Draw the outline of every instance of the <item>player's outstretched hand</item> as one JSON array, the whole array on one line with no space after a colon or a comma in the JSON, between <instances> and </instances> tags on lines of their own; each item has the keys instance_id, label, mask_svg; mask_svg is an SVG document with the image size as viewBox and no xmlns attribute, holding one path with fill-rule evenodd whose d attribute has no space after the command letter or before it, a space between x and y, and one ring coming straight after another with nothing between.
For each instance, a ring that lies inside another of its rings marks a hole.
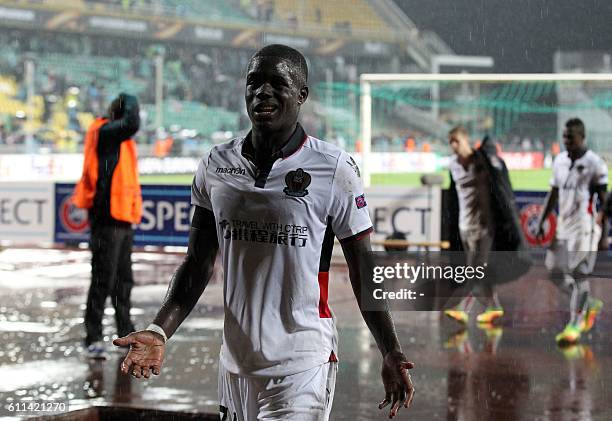
<instances>
[{"instance_id":1,"label":"player's outstretched hand","mask_svg":"<svg viewBox=\"0 0 612 421\"><path fill-rule=\"evenodd\" d=\"M414 397L415 390L410 377L409 369L413 368L414 364L408 361L404 354L400 352L389 352L384 356L381 374L385 390L385 399L379 403L379 409L382 409L391 403L389 418L395 417L402 405L407 409L411 404Z\"/></svg>"},{"instance_id":2,"label":"player's outstretched hand","mask_svg":"<svg viewBox=\"0 0 612 421\"><path fill-rule=\"evenodd\" d=\"M121 338L115 339L112 343L117 346L131 346L128 353L121 365L121 371L125 374L129 373L137 378L149 378L151 374L159 375L161 370L165 352L165 344L162 337L158 334L150 331L138 331Z\"/></svg>"}]
</instances>

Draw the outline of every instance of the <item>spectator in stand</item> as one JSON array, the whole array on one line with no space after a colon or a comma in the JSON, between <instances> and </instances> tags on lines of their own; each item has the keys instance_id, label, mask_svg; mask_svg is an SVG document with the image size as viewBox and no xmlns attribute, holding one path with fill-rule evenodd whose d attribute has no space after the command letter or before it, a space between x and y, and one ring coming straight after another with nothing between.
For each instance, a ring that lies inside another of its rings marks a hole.
<instances>
[{"instance_id":1,"label":"spectator in stand","mask_svg":"<svg viewBox=\"0 0 612 421\"><path fill-rule=\"evenodd\" d=\"M406 140L405 147L405 151L408 152L414 152L416 147L416 143L414 139L413 138L409 138Z\"/></svg>"}]
</instances>

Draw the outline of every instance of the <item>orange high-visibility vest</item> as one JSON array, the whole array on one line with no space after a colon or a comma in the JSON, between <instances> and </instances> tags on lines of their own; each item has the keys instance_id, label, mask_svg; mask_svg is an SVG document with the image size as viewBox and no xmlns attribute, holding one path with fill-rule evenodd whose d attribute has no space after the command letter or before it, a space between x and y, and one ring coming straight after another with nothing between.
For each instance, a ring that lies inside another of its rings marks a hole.
<instances>
[{"instance_id":1,"label":"orange high-visibility vest","mask_svg":"<svg viewBox=\"0 0 612 421\"><path fill-rule=\"evenodd\" d=\"M405 143L405 151L408 152L414 152L414 151L416 147L416 143L414 139L415 138L408 138Z\"/></svg>"},{"instance_id":2,"label":"orange high-visibility vest","mask_svg":"<svg viewBox=\"0 0 612 421\"><path fill-rule=\"evenodd\" d=\"M136 144L132 138L121 142L119 159L111 180L110 203L110 215L117 220L136 224L140 222L142 214L142 199L140 185L138 179L138 174ZM109 121L103 118L97 118L90 126L85 136L84 151L84 160L82 176L75 188L72 198L72 202L77 208L90 209L93 205L98 177L98 159L97 148L100 128Z\"/></svg>"}]
</instances>

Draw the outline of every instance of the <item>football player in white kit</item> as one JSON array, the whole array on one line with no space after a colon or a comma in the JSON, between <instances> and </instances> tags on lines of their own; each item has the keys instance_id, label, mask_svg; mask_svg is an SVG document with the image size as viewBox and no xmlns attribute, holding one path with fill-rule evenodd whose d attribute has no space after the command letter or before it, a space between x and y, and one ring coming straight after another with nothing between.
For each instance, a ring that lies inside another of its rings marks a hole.
<instances>
[{"instance_id":1,"label":"football player in white kit","mask_svg":"<svg viewBox=\"0 0 612 421\"><path fill-rule=\"evenodd\" d=\"M245 100L252 127L247 135L214 147L201 160L192 185L192 203L195 207L186 257L173 278L163 304L152 324L146 329L115 340L116 345L130 345L130 350L122 364L122 371L138 378L160 374L166 342L192 310L209 281L218 249L221 254L224 271L224 329L219 366L220 419L242 421L265 420L328 420L331 409L338 361L337 336L334 319L327 302L329 265L335 236L339 239L349 267L349 276L363 316L383 356L382 373L385 394L379 408L391 405L389 416L394 418L401 406L409 407L415 393L408 370L413 367L402 352L389 311L368 311L362 308L361 290L371 284L372 271L364 270L362 264L371 261L369 235L372 229L358 169L350 156L339 148L307 135L298 122L299 109L308 96L306 61L300 52L287 46L272 45L263 48L252 57L247 67Z\"/></svg>"},{"instance_id":2,"label":"football player in white kit","mask_svg":"<svg viewBox=\"0 0 612 421\"><path fill-rule=\"evenodd\" d=\"M557 343L561 345L573 344L579 341L581 334L588 331L592 328L597 314L603 306L602 301L590 296L589 282L587 278L594 268L597 250L606 250L608 246L606 230L605 208L608 177L608 170L604 161L596 154L587 148L585 140L585 126L579 118L567 120L563 136L566 149L555 158L553 165L553 173L550 183L551 187L538 228L538 236L543 237L545 219L558 203L559 213L555 238L546 256L546 265L555 284L570 297L570 319L564 330L556 336ZM597 197L602 205L598 213L596 209Z\"/></svg>"},{"instance_id":3,"label":"football player in white kit","mask_svg":"<svg viewBox=\"0 0 612 421\"><path fill-rule=\"evenodd\" d=\"M467 265L472 266L487 265L489 255L494 247L495 225L492 198L492 180L484 159L492 159L483 149L479 150L472 148L467 130L462 126L457 126L449 132L449 144L454 153L449 162L449 170L452 182L450 192L456 196L458 228L463 249L467 254ZM477 316L477 321L480 326L489 326L497 319L503 316L504 312L492 284L483 280L477 287L481 290L480 294L485 301L486 310ZM455 307L444 311L445 315L465 325L467 324L470 310L474 302L474 296L469 292ZM495 156L495 160L501 164L501 160Z\"/></svg>"}]
</instances>

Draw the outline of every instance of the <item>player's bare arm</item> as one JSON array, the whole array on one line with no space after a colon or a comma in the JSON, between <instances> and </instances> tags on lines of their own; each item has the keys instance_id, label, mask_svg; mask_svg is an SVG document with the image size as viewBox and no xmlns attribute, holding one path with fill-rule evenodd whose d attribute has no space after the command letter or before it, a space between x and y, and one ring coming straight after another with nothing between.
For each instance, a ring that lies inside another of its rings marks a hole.
<instances>
[{"instance_id":1,"label":"player's bare arm","mask_svg":"<svg viewBox=\"0 0 612 421\"><path fill-rule=\"evenodd\" d=\"M193 309L208 283L212 275L214 264L218 249L218 242L214 216L212 212L196 205L190 230L187 254L184 260L177 270L172 279L162 305L153 322L162 328L167 337L171 337L180 325ZM121 368L124 374L130 373L137 378L149 378L151 373L158 375L162 366L165 350L165 340L161 334L146 330L132 333L125 337L116 339L113 343L118 346L130 346L130 350L123 362Z\"/></svg>"},{"instance_id":2,"label":"player's bare arm","mask_svg":"<svg viewBox=\"0 0 612 421\"><path fill-rule=\"evenodd\" d=\"M362 238L357 238L342 242L342 248L348 265L351 284L363 317L369 329L374 337L383 357L382 372L381 372L385 393L384 399L379 403L379 410L391 404L389 416L393 418L398 412L402 405L407 408L411 405L415 391L408 370L414 367L413 363L409 361L403 353L397 336L392 318L388 309L384 311L367 311L362 308L361 298L362 286L367 287L374 285L369 278L374 271L369 270L374 267L371 250L369 235Z\"/></svg>"},{"instance_id":3,"label":"player's bare arm","mask_svg":"<svg viewBox=\"0 0 612 421\"><path fill-rule=\"evenodd\" d=\"M605 208L607 201L607 185L599 185L595 187L594 191L597 196L601 205L597 215L596 222L600 227L602 234L600 239L598 248L602 251L606 251L609 247L608 240L608 236L607 213Z\"/></svg>"},{"instance_id":4,"label":"player's bare arm","mask_svg":"<svg viewBox=\"0 0 612 421\"><path fill-rule=\"evenodd\" d=\"M558 202L559 192L558 187L553 187L546 197L545 202L544 209L539 220L538 226L537 237L542 239L544 235L544 224L547 217L550 213L556 206Z\"/></svg>"}]
</instances>

